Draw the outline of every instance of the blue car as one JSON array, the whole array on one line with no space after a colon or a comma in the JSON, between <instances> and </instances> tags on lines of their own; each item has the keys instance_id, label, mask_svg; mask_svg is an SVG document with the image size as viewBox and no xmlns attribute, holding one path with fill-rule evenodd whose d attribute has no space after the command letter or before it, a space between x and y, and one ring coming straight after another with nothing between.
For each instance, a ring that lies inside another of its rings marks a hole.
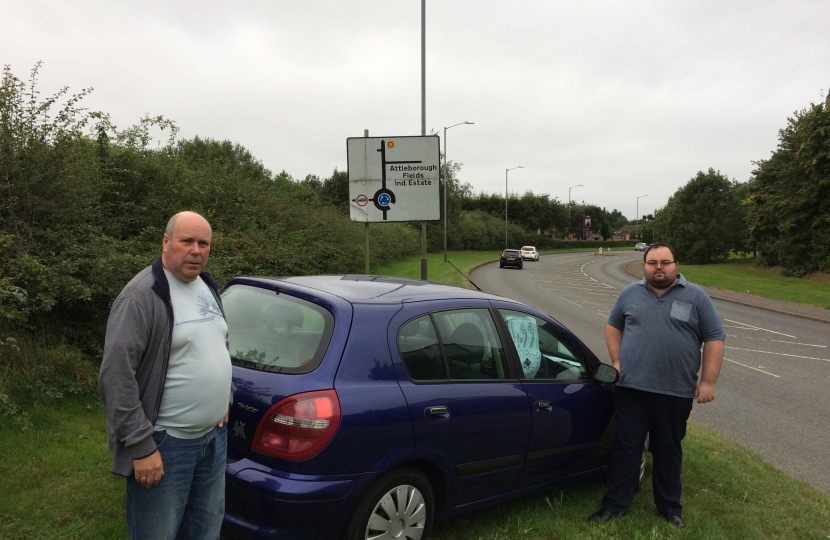
<instances>
[{"instance_id":1,"label":"blue car","mask_svg":"<svg viewBox=\"0 0 830 540\"><path fill-rule=\"evenodd\" d=\"M410 279L360 275L279 278L236 278L222 290L237 393L230 413L226 473L226 511L222 538L346 540L384 538L427 539L434 521L605 471L613 435L612 389L618 375L613 367L603 363L574 335L550 317L523 304L480 292Z\"/></svg>"}]
</instances>

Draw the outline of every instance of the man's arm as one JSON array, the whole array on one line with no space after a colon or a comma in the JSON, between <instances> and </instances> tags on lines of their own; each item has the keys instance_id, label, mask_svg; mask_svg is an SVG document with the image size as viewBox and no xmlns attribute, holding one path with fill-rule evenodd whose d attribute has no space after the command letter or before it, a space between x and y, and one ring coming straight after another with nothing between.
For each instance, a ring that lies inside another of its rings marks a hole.
<instances>
[{"instance_id":1,"label":"man's arm","mask_svg":"<svg viewBox=\"0 0 830 540\"><path fill-rule=\"evenodd\" d=\"M723 340L706 341L703 346L703 357L702 364L701 379L696 389L694 397L698 403L706 403L715 399L715 388L721 367L723 359L725 344Z\"/></svg>"},{"instance_id":2,"label":"man's arm","mask_svg":"<svg viewBox=\"0 0 830 540\"><path fill-rule=\"evenodd\" d=\"M606 342L610 357L611 357L612 364L620 373L620 353L623 334L623 330L609 324L606 324L605 334Z\"/></svg>"},{"instance_id":3,"label":"man's arm","mask_svg":"<svg viewBox=\"0 0 830 540\"><path fill-rule=\"evenodd\" d=\"M163 474L160 456L152 438L154 427L144 414L139 397L139 389L135 374L141 361L145 346L149 339L149 331L144 314L136 302L128 298L119 298L113 306L108 321L101 369L99 375L99 392L106 409L108 433L116 438L125 446L125 450L134 456L133 465L143 467L151 462L144 461L154 457L158 460L158 465L146 468L144 476L149 477L149 469ZM136 470L136 479L140 481L142 475Z\"/></svg>"}]
</instances>

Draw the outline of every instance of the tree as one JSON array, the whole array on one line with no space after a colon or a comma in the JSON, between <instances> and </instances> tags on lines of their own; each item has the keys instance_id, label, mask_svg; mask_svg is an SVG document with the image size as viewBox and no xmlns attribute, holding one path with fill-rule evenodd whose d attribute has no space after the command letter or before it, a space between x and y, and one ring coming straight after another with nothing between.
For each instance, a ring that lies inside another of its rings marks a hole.
<instances>
[{"instance_id":1,"label":"tree","mask_svg":"<svg viewBox=\"0 0 830 540\"><path fill-rule=\"evenodd\" d=\"M748 209L750 242L758 249L762 261L770 266L781 265L787 275L801 276L814 271L830 271L830 94L825 102L797 112L793 118L789 118L787 127L779 131L779 146L768 160L759 161L749 184L746 205Z\"/></svg>"},{"instance_id":2,"label":"tree","mask_svg":"<svg viewBox=\"0 0 830 540\"><path fill-rule=\"evenodd\" d=\"M660 222L661 240L674 246L683 262L698 264L710 263L726 259L731 251L740 251L744 249L747 231L745 213L739 197L739 184L711 168L706 173L700 172L670 197L665 207L659 211L656 219Z\"/></svg>"}]
</instances>

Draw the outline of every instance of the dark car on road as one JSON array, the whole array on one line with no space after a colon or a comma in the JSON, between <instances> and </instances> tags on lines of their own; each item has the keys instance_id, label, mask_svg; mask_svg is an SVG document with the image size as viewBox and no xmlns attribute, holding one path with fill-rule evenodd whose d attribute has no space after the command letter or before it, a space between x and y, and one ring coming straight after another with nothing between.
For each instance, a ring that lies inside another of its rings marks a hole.
<instances>
[{"instance_id":1,"label":"dark car on road","mask_svg":"<svg viewBox=\"0 0 830 540\"><path fill-rule=\"evenodd\" d=\"M523 268L523 257L521 251L516 249L506 249L501 253L500 262L500 268L504 268L508 266L512 266L521 269Z\"/></svg>"},{"instance_id":2,"label":"dark car on road","mask_svg":"<svg viewBox=\"0 0 830 540\"><path fill-rule=\"evenodd\" d=\"M236 392L230 413L226 473L226 510L222 538L315 539L426 538L435 520L606 471L613 433L612 388L618 377L615 368L603 363L572 333L547 315L515 301L475 291L409 279L359 275L278 278L235 278L222 289Z\"/></svg>"}]
</instances>

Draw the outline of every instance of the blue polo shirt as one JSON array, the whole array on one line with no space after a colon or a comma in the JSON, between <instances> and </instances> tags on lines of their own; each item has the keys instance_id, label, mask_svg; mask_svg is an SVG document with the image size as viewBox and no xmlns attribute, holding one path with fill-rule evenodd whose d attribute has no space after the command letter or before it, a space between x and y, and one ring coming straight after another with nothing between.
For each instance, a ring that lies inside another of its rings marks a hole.
<instances>
[{"instance_id":1,"label":"blue polo shirt","mask_svg":"<svg viewBox=\"0 0 830 540\"><path fill-rule=\"evenodd\" d=\"M623 331L620 359L621 374L617 385L646 391L693 399L698 382L698 375L701 365L701 347L704 342L724 340L726 336L721 319L711 300L702 288L687 281L682 274L678 274L678 282L660 297L648 285L645 279L626 286L621 292L608 318L609 324Z\"/></svg>"}]
</instances>

